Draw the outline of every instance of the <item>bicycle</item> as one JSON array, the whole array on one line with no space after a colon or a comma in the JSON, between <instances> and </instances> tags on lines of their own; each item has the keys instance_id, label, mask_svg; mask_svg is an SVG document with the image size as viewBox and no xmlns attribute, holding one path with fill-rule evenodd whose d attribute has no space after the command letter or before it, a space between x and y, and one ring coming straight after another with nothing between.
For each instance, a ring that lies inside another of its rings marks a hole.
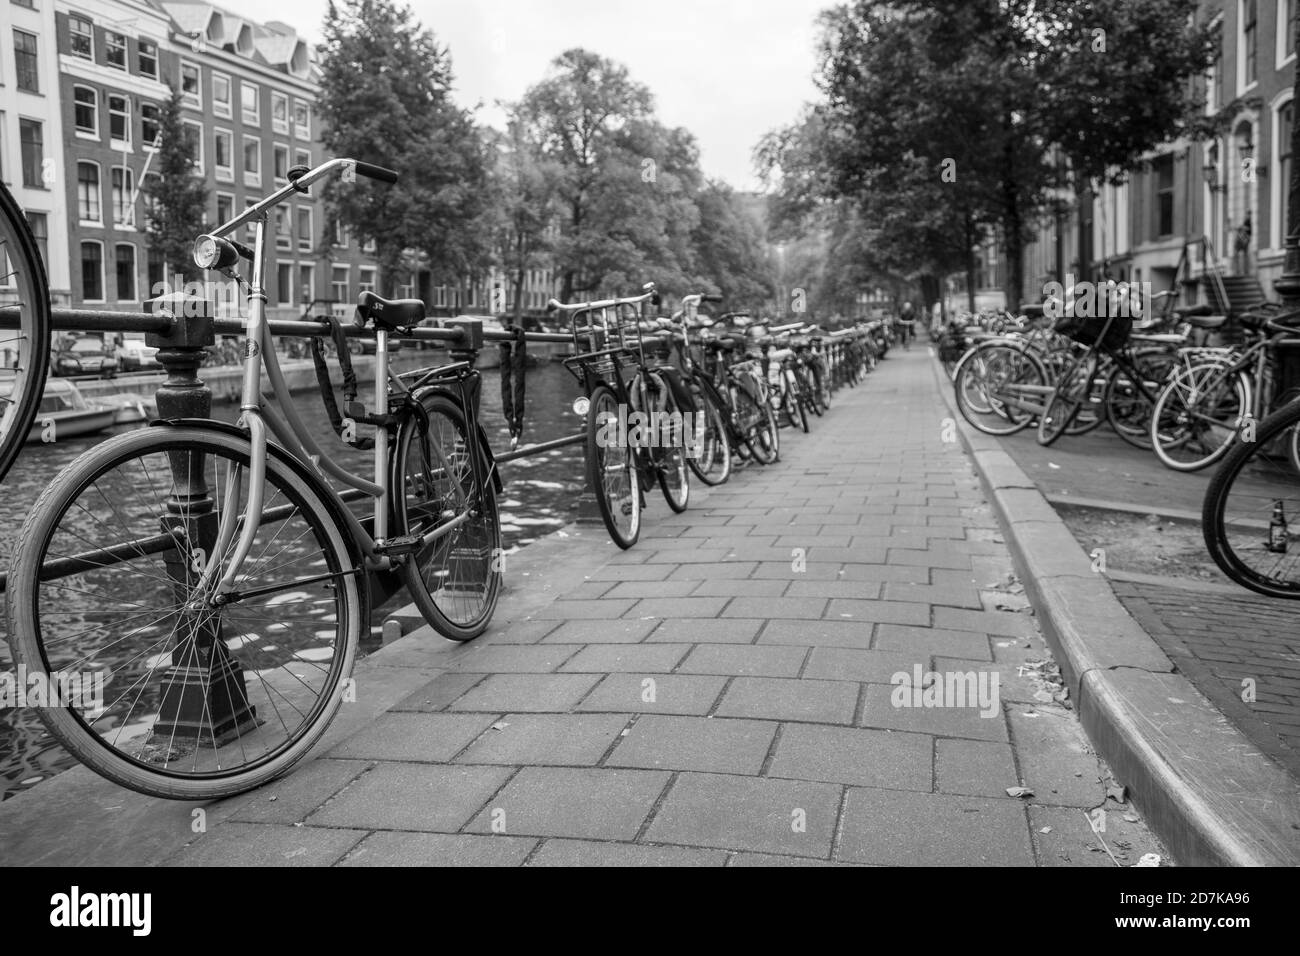
<instances>
[{"instance_id":1,"label":"bicycle","mask_svg":"<svg viewBox=\"0 0 1300 956\"><path fill-rule=\"evenodd\" d=\"M694 381L709 402L722 412L728 443L734 456L742 460L750 458L762 464L771 464L779 458L779 435L775 416L768 398L767 384L759 370L757 359L745 356L746 341L742 330L718 329L719 325L709 318L697 316L694 323L700 328L698 335L703 360L694 366ZM730 313L720 317L720 321L735 318L736 314Z\"/></svg>"},{"instance_id":2,"label":"bicycle","mask_svg":"<svg viewBox=\"0 0 1300 956\"><path fill-rule=\"evenodd\" d=\"M9 576L6 615L15 661L52 679L62 673L106 674L106 695L40 711L52 736L96 772L128 788L166 798L211 799L249 790L289 771L319 740L348 693L358 642L369 627L369 607L405 588L428 622L449 639L467 641L487 628L500 592L499 476L474 413L479 375L468 360L397 375L388 366L390 334L406 335L426 311L419 299L390 301L365 291L357 302L356 325L375 330L374 414L356 400L356 383L346 367L341 438L355 440L358 426L373 426L374 479L349 473L315 443L290 400L267 321L264 289L268 213L279 204L339 170L393 183L397 174L367 163L335 158L313 169L293 167L289 184L195 242L194 262L242 283L249 304L239 423L179 418L115 437L89 449L55 477L24 523ZM247 223L255 227L252 250L232 238ZM251 263L251 283L235 270L241 259ZM260 392L263 369L270 383L270 397ZM345 339L342 326L330 325L336 343Z\"/></svg>"},{"instance_id":3,"label":"bicycle","mask_svg":"<svg viewBox=\"0 0 1300 956\"><path fill-rule=\"evenodd\" d=\"M4 478L25 443L41 404L50 355L51 325L51 306L46 274L39 250L23 212L9 190L0 183L0 314L6 321L0 328L0 481Z\"/></svg>"},{"instance_id":4,"label":"bicycle","mask_svg":"<svg viewBox=\"0 0 1300 956\"><path fill-rule=\"evenodd\" d=\"M551 298L547 310L567 317L576 352L562 360L565 367L583 387L586 404L586 457L589 484L610 537L624 551L638 540L646 486L658 484L669 507L678 514L688 507L690 487L686 445L689 429L685 428L678 402L666 377L646 364L642 332L662 329L647 311L660 301L653 283L646 283L640 296L567 304ZM579 317L586 317L587 325L579 326ZM635 317L637 308L643 313L640 322ZM640 415L640 422L634 425L632 415ZM633 310L630 322L624 312Z\"/></svg>"}]
</instances>

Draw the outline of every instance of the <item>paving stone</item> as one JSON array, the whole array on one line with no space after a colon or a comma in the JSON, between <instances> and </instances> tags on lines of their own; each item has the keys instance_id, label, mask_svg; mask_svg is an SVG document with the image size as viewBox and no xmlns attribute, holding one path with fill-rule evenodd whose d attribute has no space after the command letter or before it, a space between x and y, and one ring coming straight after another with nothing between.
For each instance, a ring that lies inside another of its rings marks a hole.
<instances>
[{"instance_id":1,"label":"paving stone","mask_svg":"<svg viewBox=\"0 0 1300 956\"><path fill-rule=\"evenodd\" d=\"M859 685L841 681L747 677L739 677L729 686L717 711L718 716L745 717L775 720L839 724L848 724L852 722L858 699Z\"/></svg>"},{"instance_id":2,"label":"paving stone","mask_svg":"<svg viewBox=\"0 0 1300 956\"><path fill-rule=\"evenodd\" d=\"M541 849L529 862L529 866L600 867L666 867L689 866L725 866L727 855L725 851L637 844L560 839L545 840Z\"/></svg>"},{"instance_id":3,"label":"paving stone","mask_svg":"<svg viewBox=\"0 0 1300 956\"><path fill-rule=\"evenodd\" d=\"M937 790L944 793L1003 797L1007 788L1021 785L1010 746L998 743L941 738L937 740L935 762Z\"/></svg>"},{"instance_id":4,"label":"paving stone","mask_svg":"<svg viewBox=\"0 0 1300 956\"><path fill-rule=\"evenodd\" d=\"M979 593L973 585L958 587L950 585L929 585L898 582L889 582L884 585L883 595L886 600L942 606L950 606L977 609L982 609Z\"/></svg>"},{"instance_id":5,"label":"paving stone","mask_svg":"<svg viewBox=\"0 0 1300 956\"><path fill-rule=\"evenodd\" d=\"M695 589L692 593L696 596L734 597L747 598L780 596L782 589L782 582L769 579L720 579L722 580L696 582Z\"/></svg>"},{"instance_id":6,"label":"paving stone","mask_svg":"<svg viewBox=\"0 0 1300 956\"><path fill-rule=\"evenodd\" d=\"M769 598L747 598L733 601L721 615L725 617L755 617L773 619L791 619L801 621L811 621L821 617L828 601L820 598L771 597Z\"/></svg>"},{"instance_id":7,"label":"paving stone","mask_svg":"<svg viewBox=\"0 0 1300 956\"><path fill-rule=\"evenodd\" d=\"M366 835L364 830L309 827L229 822L220 825L172 857L167 865L194 867L285 867L329 866L338 861Z\"/></svg>"},{"instance_id":8,"label":"paving stone","mask_svg":"<svg viewBox=\"0 0 1300 956\"><path fill-rule=\"evenodd\" d=\"M808 561L797 573L793 568L791 562L788 558L782 561L774 560L765 560L758 564L750 577L757 579L790 581L797 580L838 580L841 562L820 562Z\"/></svg>"},{"instance_id":9,"label":"paving stone","mask_svg":"<svg viewBox=\"0 0 1300 956\"><path fill-rule=\"evenodd\" d=\"M533 644L539 641L556 628L558 622L552 621L530 621L526 620L510 622L500 629L492 629L491 636L493 643L502 644L512 643L517 644Z\"/></svg>"},{"instance_id":10,"label":"paving stone","mask_svg":"<svg viewBox=\"0 0 1300 956\"><path fill-rule=\"evenodd\" d=\"M1104 801L1106 792L1101 777L1101 768L1081 727L1070 712L1054 705L1039 705L1032 710L1041 716L1026 717L1027 707L1015 706L1009 707L1009 718L1023 782L1035 792L1034 803L1042 805L1063 805L1084 808L1095 807Z\"/></svg>"},{"instance_id":11,"label":"paving stone","mask_svg":"<svg viewBox=\"0 0 1300 956\"><path fill-rule=\"evenodd\" d=\"M756 853L740 852L732 855L728 866L735 867L831 867L856 865L850 864L837 863L830 861L817 859Z\"/></svg>"},{"instance_id":12,"label":"paving stone","mask_svg":"<svg viewBox=\"0 0 1300 956\"><path fill-rule=\"evenodd\" d=\"M631 841L635 836L671 777L667 772L626 769L582 769L527 767L518 773L466 829L475 832L491 832L494 819L503 822L505 833L512 835L570 837L587 839Z\"/></svg>"},{"instance_id":13,"label":"paving stone","mask_svg":"<svg viewBox=\"0 0 1300 956\"><path fill-rule=\"evenodd\" d=\"M830 602L825 614L828 619L842 619L846 617L876 623L888 623L926 626L930 624L930 605L878 600L855 600L835 599Z\"/></svg>"},{"instance_id":14,"label":"paving stone","mask_svg":"<svg viewBox=\"0 0 1300 956\"><path fill-rule=\"evenodd\" d=\"M1128 807L1107 809L1104 819L1105 832L1097 833L1083 810L1074 808L1032 806L1028 808L1032 838L1037 850L1038 866L1084 866L1114 869L1117 860L1122 867L1134 867L1144 854L1153 853L1165 857L1167 852L1157 843L1147 827L1140 820L1133 822L1123 819L1134 812Z\"/></svg>"},{"instance_id":15,"label":"paving stone","mask_svg":"<svg viewBox=\"0 0 1300 956\"><path fill-rule=\"evenodd\" d=\"M656 598L663 599L684 597L692 594L701 582L682 580L665 580L663 581L630 581L614 584L608 593L611 598Z\"/></svg>"},{"instance_id":16,"label":"paving stone","mask_svg":"<svg viewBox=\"0 0 1300 956\"><path fill-rule=\"evenodd\" d=\"M601 673L619 672L662 673L672 671L679 661L693 648L687 644L657 643L632 645L616 644L588 646L567 662L562 669L566 672Z\"/></svg>"},{"instance_id":17,"label":"paving stone","mask_svg":"<svg viewBox=\"0 0 1300 956\"><path fill-rule=\"evenodd\" d=\"M647 841L723 848L818 858L828 858L840 799L840 787L827 784L714 774L681 773L644 834Z\"/></svg>"},{"instance_id":18,"label":"paving stone","mask_svg":"<svg viewBox=\"0 0 1300 956\"><path fill-rule=\"evenodd\" d=\"M709 713L720 696L727 680L725 676L610 674L578 705L578 710L623 713L634 712L691 715L703 715Z\"/></svg>"},{"instance_id":19,"label":"paving stone","mask_svg":"<svg viewBox=\"0 0 1300 956\"><path fill-rule=\"evenodd\" d=\"M759 644L780 644L810 646L833 646L853 648L865 648L871 645L873 628L872 623L843 620L814 620L806 621L774 620L769 623L759 638Z\"/></svg>"},{"instance_id":20,"label":"paving stone","mask_svg":"<svg viewBox=\"0 0 1300 956\"><path fill-rule=\"evenodd\" d=\"M1013 637L1031 634L1035 631L1032 619L1028 615L1005 612L990 612L947 607L935 607L933 613L934 627L980 632Z\"/></svg>"},{"instance_id":21,"label":"paving stone","mask_svg":"<svg viewBox=\"0 0 1300 956\"><path fill-rule=\"evenodd\" d=\"M917 656L903 651L873 650L822 646L814 649L801 676L807 678L838 680L868 683L889 684L893 675L901 671L910 673Z\"/></svg>"},{"instance_id":22,"label":"paving stone","mask_svg":"<svg viewBox=\"0 0 1300 956\"><path fill-rule=\"evenodd\" d=\"M446 762L483 732L495 720L491 715L444 713L392 713L382 715L379 719L331 750L328 755L338 758L431 762Z\"/></svg>"},{"instance_id":23,"label":"paving stone","mask_svg":"<svg viewBox=\"0 0 1300 956\"><path fill-rule=\"evenodd\" d=\"M456 672L447 672L439 675L423 687L413 692L392 708L393 711L419 711L428 712L442 710L475 685L485 679L483 674Z\"/></svg>"},{"instance_id":24,"label":"paving stone","mask_svg":"<svg viewBox=\"0 0 1300 956\"><path fill-rule=\"evenodd\" d=\"M836 859L890 866L1028 866L1034 863L1024 807L1013 798L996 799L852 787L846 796Z\"/></svg>"},{"instance_id":25,"label":"paving stone","mask_svg":"<svg viewBox=\"0 0 1300 956\"><path fill-rule=\"evenodd\" d=\"M569 644L623 644L638 643L646 639L660 624L654 620L619 620L594 620L570 621L562 623L544 639L544 643Z\"/></svg>"},{"instance_id":26,"label":"paving stone","mask_svg":"<svg viewBox=\"0 0 1300 956\"><path fill-rule=\"evenodd\" d=\"M721 645L698 645L677 668L677 673L773 676L785 676L792 677L798 674L808 653L805 647L774 647L747 645Z\"/></svg>"},{"instance_id":27,"label":"paving stone","mask_svg":"<svg viewBox=\"0 0 1300 956\"><path fill-rule=\"evenodd\" d=\"M623 564L609 564L593 570L589 577L593 580L624 581L664 580L674 571L673 567L658 564L654 565L636 564L631 565Z\"/></svg>"},{"instance_id":28,"label":"paving stone","mask_svg":"<svg viewBox=\"0 0 1300 956\"><path fill-rule=\"evenodd\" d=\"M561 599L536 611L535 617L544 620L556 620L607 619L621 617L636 602L632 599L570 600Z\"/></svg>"},{"instance_id":29,"label":"paving stone","mask_svg":"<svg viewBox=\"0 0 1300 956\"><path fill-rule=\"evenodd\" d=\"M880 597L882 586L879 582L838 580L834 581L807 581L793 580L785 592L785 597L809 597L876 600Z\"/></svg>"},{"instance_id":30,"label":"paving stone","mask_svg":"<svg viewBox=\"0 0 1300 956\"><path fill-rule=\"evenodd\" d=\"M605 762L605 766L623 766L653 769L688 770L756 775L761 770L777 728L769 722L715 718L646 715L637 720Z\"/></svg>"},{"instance_id":31,"label":"paving stone","mask_svg":"<svg viewBox=\"0 0 1300 956\"><path fill-rule=\"evenodd\" d=\"M562 712L570 710L599 680L598 676L586 674L555 674L533 675L491 675L455 702L451 710L485 711L497 714L522 711L543 712Z\"/></svg>"},{"instance_id":32,"label":"paving stone","mask_svg":"<svg viewBox=\"0 0 1300 956\"><path fill-rule=\"evenodd\" d=\"M926 735L850 728L790 724L783 726L773 761L767 771L767 776L930 792L932 786L932 738Z\"/></svg>"},{"instance_id":33,"label":"paving stone","mask_svg":"<svg viewBox=\"0 0 1300 956\"><path fill-rule=\"evenodd\" d=\"M713 581L725 579L744 579L749 577L757 567L757 562L734 561L733 562L700 563L684 565L672 569L666 579L673 581Z\"/></svg>"},{"instance_id":34,"label":"paving stone","mask_svg":"<svg viewBox=\"0 0 1300 956\"><path fill-rule=\"evenodd\" d=\"M447 832L455 832L506 782L512 771L505 768L393 763L382 763L348 787L307 820L309 826Z\"/></svg>"},{"instance_id":35,"label":"paving stone","mask_svg":"<svg viewBox=\"0 0 1300 956\"><path fill-rule=\"evenodd\" d=\"M537 839L503 836L486 836L462 834L441 834L410 832L377 832L371 834L353 849L339 865L348 867L367 866L419 867L486 866L520 866L538 844Z\"/></svg>"},{"instance_id":36,"label":"paving stone","mask_svg":"<svg viewBox=\"0 0 1300 956\"><path fill-rule=\"evenodd\" d=\"M679 620L665 619L647 639L647 643L744 644L752 643L760 630L766 622L761 619L727 618L708 619L685 619Z\"/></svg>"},{"instance_id":37,"label":"paving stone","mask_svg":"<svg viewBox=\"0 0 1300 956\"><path fill-rule=\"evenodd\" d=\"M727 597L677 597L675 598L657 598L640 600L630 607L624 616L631 619L646 618L713 618L719 615L728 602ZM738 616L763 616L750 614Z\"/></svg>"},{"instance_id":38,"label":"paving stone","mask_svg":"<svg viewBox=\"0 0 1300 956\"><path fill-rule=\"evenodd\" d=\"M980 706L956 707L895 707L891 699L897 687L868 683L865 687L864 707L860 721L860 726L912 731L940 736L985 740L1008 741L1006 723L999 707L995 716L983 718Z\"/></svg>"},{"instance_id":39,"label":"paving stone","mask_svg":"<svg viewBox=\"0 0 1300 956\"><path fill-rule=\"evenodd\" d=\"M549 642L542 644L502 644L470 642L456 649L448 658L450 666L461 671L475 673L546 673L554 671L581 649L579 645L559 645Z\"/></svg>"},{"instance_id":40,"label":"paving stone","mask_svg":"<svg viewBox=\"0 0 1300 956\"><path fill-rule=\"evenodd\" d=\"M293 823L301 821L331 797L368 770L371 765L365 761L339 760L319 758L308 760L293 772L251 792L228 799L222 806L230 813L227 819L241 822L260 823Z\"/></svg>"},{"instance_id":41,"label":"paving stone","mask_svg":"<svg viewBox=\"0 0 1300 956\"><path fill-rule=\"evenodd\" d=\"M992 660L988 635L967 632L893 624L881 624L876 629L873 645L877 649L906 651L917 655L917 659L922 661L936 655L964 658L974 660Z\"/></svg>"},{"instance_id":42,"label":"paving stone","mask_svg":"<svg viewBox=\"0 0 1300 956\"><path fill-rule=\"evenodd\" d=\"M478 764L596 766L630 720L630 714L597 714L508 714L496 721L457 759L457 763Z\"/></svg>"}]
</instances>

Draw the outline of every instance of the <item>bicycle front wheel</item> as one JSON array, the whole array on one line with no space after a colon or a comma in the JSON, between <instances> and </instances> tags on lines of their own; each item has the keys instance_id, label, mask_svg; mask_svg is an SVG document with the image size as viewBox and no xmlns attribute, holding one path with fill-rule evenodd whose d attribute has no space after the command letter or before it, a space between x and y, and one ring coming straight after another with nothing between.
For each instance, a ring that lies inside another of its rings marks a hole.
<instances>
[{"instance_id":1,"label":"bicycle front wheel","mask_svg":"<svg viewBox=\"0 0 1300 956\"><path fill-rule=\"evenodd\" d=\"M460 406L443 394L432 392L420 396L421 412L408 419L397 436L392 483L396 532L430 539L407 559L402 569L407 589L422 615L436 631L452 641L466 641L480 635L489 625L500 595L502 559L500 527L494 486L487 473L487 459L475 428L467 428Z\"/></svg>"},{"instance_id":2,"label":"bicycle front wheel","mask_svg":"<svg viewBox=\"0 0 1300 956\"><path fill-rule=\"evenodd\" d=\"M1229 373L1223 363L1209 362L1176 369L1162 389L1153 408L1149 429L1156 455L1165 466L1177 471L1190 472L1206 468L1226 455L1250 404L1250 389L1247 377L1241 372Z\"/></svg>"},{"instance_id":3,"label":"bicycle front wheel","mask_svg":"<svg viewBox=\"0 0 1300 956\"><path fill-rule=\"evenodd\" d=\"M1037 404L1042 402L1047 391L1047 376L1042 364L1034 354L1015 344L989 341L966 353L958 363L953 381L959 411L971 425L988 434L1003 436L1018 433L1032 422Z\"/></svg>"},{"instance_id":4,"label":"bicycle front wheel","mask_svg":"<svg viewBox=\"0 0 1300 956\"><path fill-rule=\"evenodd\" d=\"M39 409L50 358L51 308L45 270L35 241L21 209L7 189L0 183L0 312L13 321L0 328L0 481L4 478L27 439Z\"/></svg>"},{"instance_id":5,"label":"bicycle front wheel","mask_svg":"<svg viewBox=\"0 0 1300 956\"><path fill-rule=\"evenodd\" d=\"M254 788L286 772L312 748L337 712L368 614L359 556L343 531L342 507L309 471L277 454L268 455L260 528L225 600L216 598L214 584L229 565L238 531L251 487L249 442L241 436L194 428L149 428L110 439L75 459L44 491L24 525L14 557L5 612L16 662L68 692L39 712L47 728L70 752L101 775L130 789L165 798L214 799Z\"/></svg>"},{"instance_id":6,"label":"bicycle front wheel","mask_svg":"<svg viewBox=\"0 0 1300 956\"><path fill-rule=\"evenodd\" d=\"M1280 409L1257 424L1253 441L1239 440L1231 445L1207 488L1202 515L1203 536L1211 557L1229 578L1246 588L1271 597L1300 599L1300 478L1292 461L1296 430L1300 425L1300 403Z\"/></svg>"},{"instance_id":7,"label":"bicycle front wheel","mask_svg":"<svg viewBox=\"0 0 1300 956\"><path fill-rule=\"evenodd\" d=\"M1092 392L1097 362L1093 353L1088 351L1076 359L1065 371L1048 398L1038 424L1037 439L1040 445L1049 446L1066 433L1080 413Z\"/></svg>"},{"instance_id":8,"label":"bicycle front wheel","mask_svg":"<svg viewBox=\"0 0 1300 956\"><path fill-rule=\"evenodd\" d=\"M732 470L731 451L726 424L721 408L722 399L703 376L693 376L689 381L689 387L695 400L698 420L692 422L688 463L693 473L708 486L717 486L728 480Z\"/></svg>"},{"instance_id":9,"label":"bicycle front wheel","mask_svg":"<svg viewBox=\"0 0 1300 956\"><path fill-rule=\"evenodd\" d=\"M639 536L641 511L641 495L638 469L624 436L610 435L611 430L617 431L619 403L617 395L607 385L597 385L590 398L587 422L586 458L589 486L595 496L602 519L612 540L622 549L632 548Z\"/></svg>"}]
</instances>

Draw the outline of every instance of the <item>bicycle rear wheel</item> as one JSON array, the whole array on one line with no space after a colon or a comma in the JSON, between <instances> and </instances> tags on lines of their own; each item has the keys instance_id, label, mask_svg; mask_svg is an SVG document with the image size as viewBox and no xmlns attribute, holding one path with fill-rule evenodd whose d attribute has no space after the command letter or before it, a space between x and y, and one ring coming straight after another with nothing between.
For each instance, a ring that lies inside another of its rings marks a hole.
<instances>
[{"instance_id":1,"label":"bicycle rear wheel","mask_svg":"<svg viewBox=\"0 0 1300 956\"><path fill-rule=\"evenodd\" d=\"M313 747L337 712L362 630L369 625L360 556L345 533L342 506L306 468L274 452L268 455L262 521L227 602L213 601L214 586L200 581L207 566L217 581L231 558L236 537L217 555L221 524L241 520L250 490L250 445L244 437L198 428L151 428L118 436L90 449L55 477L23 525L9 580L6 617L16 662L76 689L39 715L53 736L94 771L130 789L165 798L214 799L254 788L286 772Z\"/></svg>"},{"instance_id":2,"label":"bicycle rear wheel","mask_svg":"<svg viewBox=\"0 0 1300 956\"><path fill-rule=\"evenodd\" d=\"M453 525L407 559L402 571L411 597L429 624L447 639L466 642L482 633L491 621L499 596L501 584L501 539L495 489L487 473L487 460L476 429L468 430L459 404L442 394L430 391L419 397L423 414L409 418L397 436L392 483L395 515L395 533L424 536ZM486 480L476 481L470 450L479 456L478 467Z\"/></svg>"},{"instance_id":3,"label":"bicycle rear wheel","mask_svg":"<svg viewBox=\"0 0 1300 956\"><path fill-rule=\"evenodd\" d=\"M1171 369L1175 359L1170 353L1162 351L1134 355L1132 365L1142 380L1136 383L1128 371L1116 364L1107 378L1104 394L1105 418L1109 420L1114 430L1122 439L1138 448L1151 449L1151 419L1159 392Z\"/></svg>"},{"instance_id":4,"label":"bicycle rear wheel","mask_svg":"<svg viewBox=\"0 0 1300 956\"><path fill-rule=\"evenodd\" d=\"M1271 597L1300 599L1300 478L1293 461L1296 428L1300 426L1300 404L1293 404L1273 413L1256 426L1254 441L1233 441L1207 488L1202 515L1202 531L1210 555L1227 576L1244 587Z\"/></svg>"},{"instance_id":5,"label":"bicycle rear wheel","mask_svg":"<svg viewBox=\"0 0 1300 956\"><path fill-rule=\"evenodd\" d=\"M0 481L4 478L28 437L40 405L50 356L51 308L45 270L35 241L21 209L7 189L0 183L0 310L16 324L14 328L0 328Z\"/></svg>"},{"instance_id":6,"label":"bicycle rear wheel","mask_svg":"<svg viewBox=\"0 0 1300 956\"><path fill-rule=\"evenodd\" d=\"M721 398L707 379L700 374L689 378L689 387L695 400L699 421L694 423L694 432L690 437L693 444L688 460L689 466L696 476L708 486L717 486L728 480L732 470L731 450Z\"/></svg>"},{"instance_id":7,"label":"bicycle rear wheel","mask_svg":"<svg viewBox=\"0 0 1300 956\"><path fill-rule=\"evenodd\" d=\"M685 436L679 410L671 390L664 387L662 391L664 404L663 419L656 431L654 444L649 452L658 472L658 482L665 501L674 513L684 512L688 506L690 493L690 474Z\"/></svg>"},{"instance_id":8,"label":"bicycle rear wheel","mask_svg":"<svg viewBox=\"0 0 1300 956\"><path fill-rule=\"evenodd\" d=\"M1041 446L1050 446L1069 429L1088 400L1092 390L1097 361L1094 353L1090 350L1077 357L1065 371L1047 400L1038 424L1037 439Z\"/></svg>"},{"instance_id":9,"label":"bicycle rear wheel","mask_svg":"<svg viewBox=\"0 0 1300 956\"><path fill-rule=\"evenodd\" d=\"M1225 456L1250 405L1250 389L1248 380L1242 372L1227 374L1224 363L1208 362L1177 369L1162 389L1153 408L1149 428L1155 454L1165 466L1177 471L1190 472L1208 467Z\"/></svg>"},{"instance_id":10,"label":"bicycle rear wheel","mask_svg":"<svg viewBox=\"0 0 1300 956\"><path fill-rule=\"evenodd\" d=\"M757 402L743 387L737 386L734 390L736 405L736 414L746 447L756 460L765 465L775 463L779 453L779 431L770 402Z\"/></svg>"},{"instance_id":11,"label":"bicycle rear wheel","mask_svg":"<svg viewBox=\"0 0 1300 956\"><path fill-rule=\"evenodd\" d=\"M589 486L594 493L603 522L613 542L625 550L633 546L639 537L641 510L641 495L639 475L632 451L625 442L609 440L608 429L618 418L619 401L614 391L605 385L596 385L590 398L587 420L586 458Z\"/></svg>"},{"instance_id":12,"label":"bicycle rear wheel","mask_svg":"<svg viewBox=\"0 0 1300 956\"><path fill-rule=\"evenodd\" d=\"M1000 342L987 342L967 353L959 361L953 381L959 411L970 424L984 433L1001 436L1014 434L1029 426L1035 417L1030 407L1043 401L1047 394L1047 376L1042 364L1036 356L1021 346Z\"/></svg>"}]
</instances>

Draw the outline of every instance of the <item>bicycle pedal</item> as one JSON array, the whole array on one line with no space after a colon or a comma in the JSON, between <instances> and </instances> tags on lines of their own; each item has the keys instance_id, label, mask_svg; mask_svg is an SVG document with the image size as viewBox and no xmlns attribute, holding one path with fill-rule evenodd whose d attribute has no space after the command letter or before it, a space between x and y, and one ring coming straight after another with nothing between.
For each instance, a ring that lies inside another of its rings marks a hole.
<instances>
[{"instance_id":1,"label":"bicycle pedal","mask_svg":"<svg viewBox=\"0 0 1300 956\"><path fill-rule=\"evenodd\" d=\"M413 555L419 552L422 547L422 536L417 534L390 537L381 544L377 544L375 549L378 554L391 557L397 557Z\"/></svg>"}]
</instances>

